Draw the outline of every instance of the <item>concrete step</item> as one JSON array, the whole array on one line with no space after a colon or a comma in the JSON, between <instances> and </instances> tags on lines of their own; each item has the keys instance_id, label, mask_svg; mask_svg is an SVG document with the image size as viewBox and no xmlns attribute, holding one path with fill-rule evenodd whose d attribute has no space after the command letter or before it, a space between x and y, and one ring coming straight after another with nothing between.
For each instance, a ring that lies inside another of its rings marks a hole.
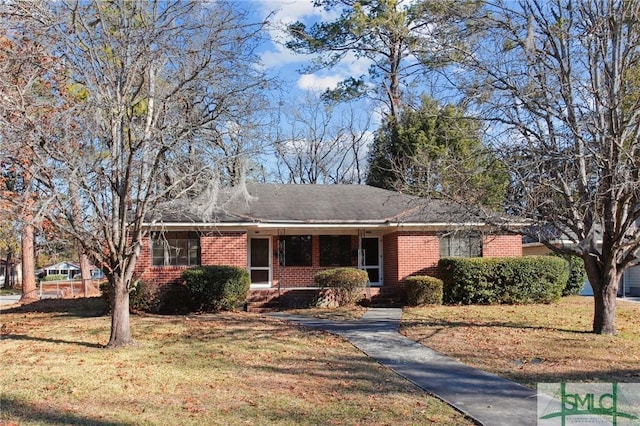
<instances>
[{"instance_id":1,"label":"concrete step","mask_svg":"<svg viewBox=\"0 0 640 426\"><path fill-rule=\"evenodd\" d=\"M267 301L265 302L247 302L245 305L245 309L247 312L258 313L263 313L279 311L280 309L280 304L276 301Z\"/></svg>"}]
</instances>

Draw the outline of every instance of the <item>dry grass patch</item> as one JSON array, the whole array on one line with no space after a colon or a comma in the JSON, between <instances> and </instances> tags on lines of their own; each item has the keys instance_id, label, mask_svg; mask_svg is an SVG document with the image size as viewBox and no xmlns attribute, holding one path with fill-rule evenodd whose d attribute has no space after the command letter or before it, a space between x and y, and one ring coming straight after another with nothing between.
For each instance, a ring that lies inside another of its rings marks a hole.
<instances>
[{"instance_id":1,"label":"dry grass patch","mask_svg":"<svg viewBox=\"0 0 640 426\"><path fill-rule=\"evenodd\" d=\"M619 332L617 336L604 336L590 333L593 309L593 298L576 296L562 299L559 303L546 305L490 306L434 306L405 309L401 329L404 335L440 352L453 357L465 363L500 375L534 388L538 382L586 382L593 381L640 382L640 304L622 301L618 304L616 325Z\"/></svg>"},{"instance_id":2,"label":"dry grass patch","mask_svg":"<svg viewBox=\"0 0 640 426\"><path fill-rule=\"evenodd\" d=\"M1 310L3 361L0 377L2 388L0 424L40 425L56 424L127 425L317 425L373 425L448 424L467 425L471 423L457 412L371 360L341 338L321 332L308 330L255 314L237 313L189 317L132 316L132 328L139 348L111 350L101 348L109 338L110 317L100 316L100 300L62 302L53 308L38 303L24 309Z\"/></svg>"}]
</instances>

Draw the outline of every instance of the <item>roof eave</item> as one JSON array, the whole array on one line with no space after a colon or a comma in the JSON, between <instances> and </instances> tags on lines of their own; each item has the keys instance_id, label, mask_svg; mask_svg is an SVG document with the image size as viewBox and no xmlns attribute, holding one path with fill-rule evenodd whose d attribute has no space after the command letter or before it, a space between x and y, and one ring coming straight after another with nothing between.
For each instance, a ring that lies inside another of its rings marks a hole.
<instances>
[{"instance_id":1,"label":"roof eave","mask_svg":"<svg viewBox=\"0 0 640 426\"><path fill-rule=\"evenodd\" d=\"M236 228L240 227L270 229L283 228L395 228L435 228L439 229L446 228L474 228L491 227L491 225L485 222L403 222L372 220L350 221L332 221L266 221L244 222L176 222L148 223L144 225L153 229L172 228Z\"/></svg>"}]
</instances>

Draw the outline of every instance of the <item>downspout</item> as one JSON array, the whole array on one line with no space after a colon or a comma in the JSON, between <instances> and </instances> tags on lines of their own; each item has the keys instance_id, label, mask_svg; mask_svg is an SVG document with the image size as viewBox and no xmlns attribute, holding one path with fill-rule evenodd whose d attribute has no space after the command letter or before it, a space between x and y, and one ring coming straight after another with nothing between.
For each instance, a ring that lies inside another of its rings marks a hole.
<instances>
[{"instance_id":1,"label":"downspout","mask_svg":"<svg viewBox=\"0 0 640 426\"><path fill-rule=\"evenodd\" d=\"M280 300L281 294L281 290L282 286L281 279L282 279L281 268L285 267L285 262L286 254L285 250L286 250L284 238L285 234L285 229L278 229L278 247L277 251L278 255L278 297Z\"/></svg>"}]
</instances>

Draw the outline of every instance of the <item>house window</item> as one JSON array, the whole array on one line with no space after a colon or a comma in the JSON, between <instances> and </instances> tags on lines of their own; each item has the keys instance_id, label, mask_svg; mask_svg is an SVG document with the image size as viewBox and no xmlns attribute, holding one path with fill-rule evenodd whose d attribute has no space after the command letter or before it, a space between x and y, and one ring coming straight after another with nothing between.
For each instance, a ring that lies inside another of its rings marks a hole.
<instances>
[{"instance_id":1,"label":"house window","mask_svg":"<svg viewBox=\"0 0 640 426\"><path fill-rule=\"evenodd\" d=\"M351 266L351 236L347 235L320 235L320 266Z\"/></svg>"},{"instance_id":2,"label":"house window","mask_svg":"<svg viewBox=\"0 0 640 426\"><path fill-rule=\"evenodd\" d=\"M304 235L302 236L287 236L281 237L279 241L280 245L280 261L282 266L311 266L312 264L312 250L311 235ZM284 256L284 264L282 265L282 259Z\"/></svg>"},{"instance_id":3,"label":"house window","mask_svg":"<svg viewBox=\"0 0 640 426\"><path fill-rule=\"evenodd\" d=\"M461 232L459 233L453 233L441 236L440 239L440 257L482 257L482 237L480 233Z\"/></svg>"},{"instance_id":4,"label":"house window","mask_svg":"<svg viewBox=\"0 0 640 426\"><path fill-rule=\"evenodd\" d=\"M152 264L155 266L165 266L200 265L200 255L199 238L196 232L165 232L163 233L154 233L152 236Z\"/></svg>"}]
</instances>

